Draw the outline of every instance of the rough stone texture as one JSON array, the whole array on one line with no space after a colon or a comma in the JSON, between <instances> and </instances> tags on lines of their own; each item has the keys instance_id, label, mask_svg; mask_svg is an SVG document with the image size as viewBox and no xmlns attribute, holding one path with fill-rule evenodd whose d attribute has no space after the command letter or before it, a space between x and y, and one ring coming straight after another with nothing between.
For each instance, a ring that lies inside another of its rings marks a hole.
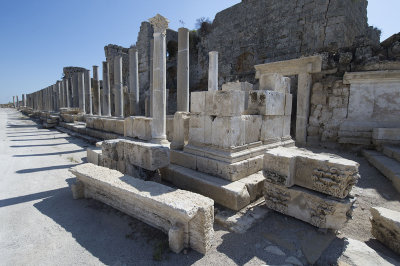
<instances>
[{"instance_id":1,"label":"rough stone texture","mask_svg":"<svg viewBox=\"0 0 400 266\"><path fill-rule=\"evenodd\" d=\"M210 249L214 235L213 226L214 215L213 200L195 193L171 188L154 182L148 182L125 175L117 171L89 164L85 164L74 167L70 170L77 178L77 183L83 183L84 198L92 198L101 201L111 206L163 231L169 235L169 241L171 250L178 253L184 248L191 248L203 254L204 254Z\"/></svg>"},{"instance_id":2,"label":"rough stone texture","mask_svg":"<svg viewBox=\"0 0 400 266\"><path fill-rule=\"evenodd\" d=\"M370 220L372 225L372 235L381 242L388 247L400 255L400 212L391 210L384 208L379 207L371 208L372 219Z\"/></svg>"},{"instance_id":3,"label":"rough stone texture","mask_svg":"<svg viewBox=\"0 0 400 266\"><path fill-rule=\"evenodd\" d=\"M116 162L126 163L125 161L135 166L143 168L150 171L154 171L161 168L165 167L169 165L169 150L168 148L158 144L136 141L124 140L119 139L115 140L107 140L102 143L102 157L107 158Z\"/></svg>"},{"instance_id":4,"label":"rough stone texture","mask_svg":"<svg viewBox=\"0 0 400 266\"><path fill-rule=\"evenodd\" d=\"M140 139L141 140L146 140L148 141L152 139L151 130L152 122L152 118L137 116L133 117L131 117L125 118L125 129L124 136L126 136Z\"/></svg>"},{"instance_id":5,"label":"rough stone texture","mask_svg":"<svg viewBox=\"0 0 400 266\"><path fill-rule=\"evenodd\" d=\"M355 162L337 156L326 154L316 154L310 151L293 148L288 148L280 147L267 151L264 155L264 170L266 178L270 182L289 187L296 185L303 187L336 197L341 198L347 197L353 187L357 182L360 177L358 170L359 164Z\"/></svg>"},{"instance_id":6,"label":"rough stone texture","mask_svg":"<svg viewBox=\"0 0 400 266\"><path fill-rule=\"evenodd\" d=\"M116 133L117 134L124 135L124 119L115 118L111 118L92 116L86 116L86 127L103 131Z\"/></svg>"},{"instance_id":7,"label":"rough stone texture","mask_svg":"<svg viewBox=\"0 0 400 266\"><path fill-rule=\"evenodd\" d=\"M354 200L349 199L339 200L335 200L326 195L303 188L296 186L289 188L269 182L264 182L264 193L266 204L269 208L289 216L291 216L320 228L333 229L337 230L343 227L349 218Z\"/></svg>"},{"instance_id":8,"label":"rough stone texture","mask_svg":"<svg viewBox=\"0 0 400 266\"><path fill-rule=\"evenodd\" d=\"M99 165L100 159L100 157L102 153L102 149L98 147L94 148L87 148L87 162L95 165Z\"/></svg>"},{"instance_id":9,"label":"rough stone texture","mask_svg":"<svg viewBox=\"0 0 400 266\"><path fill-rule=\"evenodd\" d=\"M189 137L189 127L190 113L188 112L181 112L179 111L175 113L173 123L173 136L171 146L172 149L183 149L184 145L187 144Z\"/></svg>"},{"instance_id":10,"label":"rough stone texture","mask_svg":"<svg viewBox=\"0 0 400 266\"><path fill-rule=\"evenodd\" d=\"M230 209L238 211L262 195L264 179L261 173L250 175L248 178L233 182L231 182L181 166L172 164L166 168L162 169L162 178L181 188L196 192L211 198L217 203Z\"/></svg>"}]
</instances>

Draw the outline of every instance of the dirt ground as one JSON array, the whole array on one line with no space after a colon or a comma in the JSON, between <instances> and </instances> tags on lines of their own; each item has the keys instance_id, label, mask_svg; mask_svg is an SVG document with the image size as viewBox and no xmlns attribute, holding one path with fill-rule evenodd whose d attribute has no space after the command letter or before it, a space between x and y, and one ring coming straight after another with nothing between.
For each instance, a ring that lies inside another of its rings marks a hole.
<instances>
[{"instance_id":1,"label":"dirt ground","mask_svg":"<svg viewBox=\"0 0 400 266\"><path fill-rule=\"evenodd\" d=\"M215 223L215 242L211 251L205 256L189 249L180 254L174 254L168 250L168 238L164 233L99 202L90 199L73 200L69 187L74 177L67 171L72 166L86 161L86 148L90 145L81 140L53 130L44 129L12 109L0 109L0 265L197 265L306 265L314 262L321 265L332 263L340 256L342 238L346 237L362 241L383 255L400 261L400 257L389 250L373 238L370 232L369 209L373 206L381 206L400 211L400 195L393 188L390 182L374 168L362 157L356 154L326 150L315 150L319 152L334 153L360 163L361 179L352 192L357 198L356 208L353 213L353 219L339 232L325 232L298 220L270 211L244 234L232 233Z\"/></svg>"}]
</instances>

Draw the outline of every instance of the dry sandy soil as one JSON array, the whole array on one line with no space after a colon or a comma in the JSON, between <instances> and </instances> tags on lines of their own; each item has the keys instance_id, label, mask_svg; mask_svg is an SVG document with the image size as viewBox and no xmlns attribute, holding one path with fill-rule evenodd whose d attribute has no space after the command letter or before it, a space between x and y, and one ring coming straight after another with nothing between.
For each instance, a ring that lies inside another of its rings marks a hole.
<instances>
[{"instance_id":1,"label":"dry sandy soil","mask_svg":"<svg viewBox=\"0 0 400 266\"><path fill-rule=\"evenodd\" d=\"M355 154L340 152L335 153L360 163L361 180L352 192L358 199L352 220L339 232L323 232L305 223L272 211L265 211L266 215L245 233L241 234L231 232L216 224L215 228L215 242L211 251L205 256L191 250L187 250L181 254L171 253L168 249L167 236L137 220L94 200L73 200L69 187L74 177L67 171L71 166L85 162L87 143L81 140L53 130L44 129L12 109L0 109L0 265L173 265L276 265L300 263L306 265L312 262L323 265L334 263L340 255L343 247L343 237L352 238L366 243L383 255L400 261L400 257L383 246L372 237L370 231L369 212L370 206L381 206L400 211L400 196L392 187L390 182L375 169L369 165L365 159Z\"/></svg>"}]
</instances>

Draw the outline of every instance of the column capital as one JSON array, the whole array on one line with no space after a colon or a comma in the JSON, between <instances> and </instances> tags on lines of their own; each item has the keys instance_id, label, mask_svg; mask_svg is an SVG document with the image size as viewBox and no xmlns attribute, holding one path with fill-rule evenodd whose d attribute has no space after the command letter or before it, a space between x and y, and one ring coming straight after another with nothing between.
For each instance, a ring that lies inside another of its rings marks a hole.
<instances>
[{"instance_id":1,"label":"column capital","mask_svg":"<svg viewBox=\"0 0 400 266\"><path fill-rule=\"evenodd\" d=\"M154 17L149 19L150 24L153 26L155 34L156 33L166 33L166 29L168 28L169 20L159 14L158 14Z\"/></svg>"}]
</instances>

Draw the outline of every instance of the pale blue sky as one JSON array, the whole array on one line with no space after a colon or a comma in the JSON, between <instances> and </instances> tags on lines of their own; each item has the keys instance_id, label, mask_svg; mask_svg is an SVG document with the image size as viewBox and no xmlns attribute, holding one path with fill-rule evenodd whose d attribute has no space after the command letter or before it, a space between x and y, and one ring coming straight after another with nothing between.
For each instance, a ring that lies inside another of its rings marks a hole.
<instances>
[{"instance_id":1,"label":"pale blue sky","mask_svg":"<svg viewBox=\"0 0 400 266\"><path fill-rule=\"evenodd\" d=\"M127 47L136 42L141 22L159 13L170 19L170 27L175 30L181 26L179 21L183 20L188 28L193 29L197 18L209 16L212 20L216 13L232 5L240 2L240 0L203 0L199 1L177 0L149 0L145 1L121 0L0 0L0 103L4 103L12 100L12 96L24 93L30 93L55 83L61 76L63 66L79 66L91 69L91 65L100 65L104 59L104 46L111 43ZM400 8L400 0L369 0L368 16L370 25L376 26L382 30L382 40L400 31L400 25L398 15Z\"/></svg>"}]
</instances>

